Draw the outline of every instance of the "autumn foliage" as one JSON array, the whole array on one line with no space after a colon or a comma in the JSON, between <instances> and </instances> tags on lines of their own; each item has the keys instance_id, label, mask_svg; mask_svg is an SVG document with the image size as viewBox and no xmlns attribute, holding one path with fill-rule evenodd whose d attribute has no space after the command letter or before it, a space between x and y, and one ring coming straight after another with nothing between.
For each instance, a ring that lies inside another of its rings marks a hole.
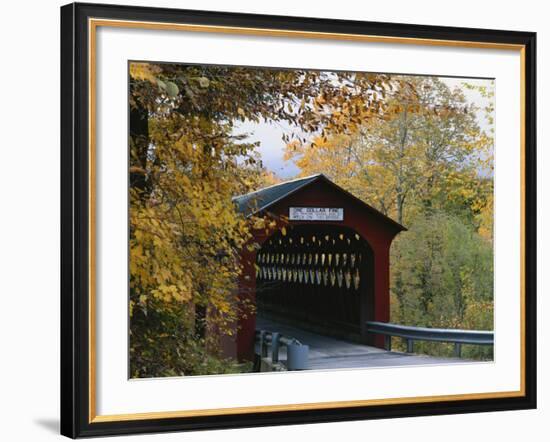
<instances>
[{"instance_id":1,"label":"autumn foliage","mask_svg":"<svg viewBox=\"0 0 550 442\"><path fill-rule=\"evenodd\" d=\"M340 73L336 75L312 71L258 69L164 64L130 63L130 369L132 377L171 376L230 372L243 369L233 361L222 359L219 336L234 334L236 317L250 313L254 307L235 298L235 282L241 270L237 258L241 249L249 244L251 228L265 228L263 219L246 219L236 212L231 197L250 191L273 179L263 168L255 152L256 144L248 142L245 135L234 135L235 124L240 121L284 121L309 132L327 135L349 131L356 125L383 111L383 100L390 80L386 75Z\"/></svg>"},{"instance_id":2,"label":"autumn foliage","mask_svg":"<svg viewBox=\"0 0 550 442\"><path fill-rule=\"evenodd\" d=\"M391 322L418 326L486 330L493 330L493 93L491 81L484 86L465 84L458 88L452 88L436 77L406 77L408 89L398 89L386 98L385 111L381 117L364 122L359 129L348 134L338 134L328 137L317 136L305 143L294 141L287 145L286 158L294 160L304 175L321 172L382 212L408 227L409 231L399 234L392 247L391 266ZM452 348L439 344L418 344L416 350L440 355L452 356ZM491 358L491 348L465 348L464 357ZM476 93L488 104L478 109L466 99L465 91Z\"/></svg>"},{"instance_id":3,"label":"autumn foliage","mask_svg":"<svg viewBox=\"0 0 550 442\"><path fill-rule=\"evenodd\" d=\"M492 134L478 126L474 110L460 90L453 90L437 79L376 74L169 64L131 63L129 70L130 136L129 140L130 256L130 377L152 377L237 372L247 368L222 356L220 336L234 334L236 318L252 313L254 307L236 297L236 281L241 271L238 256L243 247L251 247L251 230L265 227L266 219L245 219L231 202L233 197L277 181L277 177L265 169L248 135L234 135L239 122L284 122L297 130L284 136L287 159L294 161L304 175L321 172L368 203L411 228L398 241L392 253L393 300L392 321L420 325L492 328ZM479 91L490 98L490 88Z\"/></svg>"}]
</instances>

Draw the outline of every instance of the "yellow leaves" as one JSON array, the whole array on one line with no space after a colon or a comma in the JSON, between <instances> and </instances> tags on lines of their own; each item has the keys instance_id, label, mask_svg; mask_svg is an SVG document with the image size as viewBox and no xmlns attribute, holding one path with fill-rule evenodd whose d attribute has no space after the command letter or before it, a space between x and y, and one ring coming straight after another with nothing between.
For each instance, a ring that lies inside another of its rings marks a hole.
<instances>
[{"instance_id":1,"label":"yellow leaves","mask_svg":"<svg viewBox=\"0 0 550 442\"><path fill-rule=\"evenodd\" d=\"M251 225L240 215L236 213L231 197L235 195L237 184L235 170L212 170L206 167L203 151L195 146L192 151L187 150L190 145L182 140L172 144L161 145L156 153L163 161L165 168L158 176L158 190L145 201L137 195L131 197L130 218L130 282L132 309L139 308L144 311L173 312L187 305L191 312L195 302L218 310L217 316L213 320L222 330L229 327L227 319L237 314L231 305L237 280L240 270L238 263L238 251L245 247L254 250L256 245L249 242ZM257 218L256 223L263 227L269 225L263 218ZM185 168L181 167L182 158L194 166Z\"/></svg>"},{"instance_id":2,"label":"yellow leaves","mask_svg":"<svg viewBox=\"0 0 550 442\"><path fill-rule=\"evenodd\" d=\"M231 309L231 305L229 303L225 302L218 304L217 306L218 310L223 313L229 313Z\"/></svg>"},{"instance_id":3,"label":"yellow leaves","mask_svg":"<svg viewBox=\"0 0 550 442\"><path fill-rule=\"evenodd\" d=\"M274 174L262 174L259 159L253 155L254 143L234 136L234 119L258 121L262 118L273 120L287 119L312 133L320 133L325 127L338 128L359 123L348 118L346 113L353 113L355 118L362 116L359 103L346 100L355 93L352 85L337 98L332 87L320 87L321 82L332 86L316 72L299 73L241 69L178 67L174 65L151 65L147 63L131 63L130 70L133 106L147 108L149 117L146 143L139 137L133 137L130 143L132 174L147 176L147 189L130 189L130 283L132 310L148 309L149 319L163 315L177 323L182 316L194 316L195 306L206 307L208 319L223 332L228 332L230 321L243 306L235 301L236 278L243 277L238 258L243 249L253 254L256 245L250 242L254 229L271 233L283 224L256 217L249 221L235 211L231 197L279 181ZM182 97L182 106L168 98ZM267 99L262 89L265 85L270 89ZM378 76L373 76L370 81L378 83ZM296 149L307 148L296 143ZM316 97L315 112L312 97ZM157 344L153 338L151 348Z\"/></svg>"},{"instance_id":4,"label":"yellow leaves","mask_svg":"<svg viewBox=\"0 0 550 442\"><path fill-rule=\"evenodd\" d=\"M283 160L287 161L291 160L300 154L304 152L304 148L302 145L299 140L291 140L285 147L284 155Z\"/></svg>"},{"instance_id":5,"label":"yellow leaves","mask_svg":"<svg viewBox=\"0 0 550 442\"><path fill-rule=\"evenodd\" d=\"M494 198L493 193L490 193L488 197L484 206L480 208L479 213L477 217L479 224L478 232L482 238L483 238L487 241L493 241L494 217Z\"/></svg>"},{"instance_id":6,"label":"yellow leaves","mask_svg":"<svg viewBox=\"0 0 550 442\"><path fill-rule=\"evenodd\" d=\"M252 221L252 225L253 229L257 229L258 230L262 229L266 227L266 220L263 218L258 217L254 217Z\"/></svg>"},{"instance_id":7,"label":"yellow leaves","mask_svg":"<svg viewBox=\"0 0 550 442\"><path fill-rule=\"evenodd\" d=\"M143 80L148 81L152 83L156 83L156 79L155 74L159 71L158 66L152 65L148 63L132 62L129 69L130 76L134 79L139 80Z\"/></svg>"},{"instance_id":8,"label":"yellow leaves","mask_svg":"<svg viewBox=\"0 0 550 442\"><path fill-rule=\"evenodd\" d=\"M158 288L151 290L151 295L157 300L159 300L165 303L178 302L178 303L185 302L189 302L191 299L191 293L188 288L180 284L173 284L169 285L159 285Z\"/></svg>"}]
</instances>

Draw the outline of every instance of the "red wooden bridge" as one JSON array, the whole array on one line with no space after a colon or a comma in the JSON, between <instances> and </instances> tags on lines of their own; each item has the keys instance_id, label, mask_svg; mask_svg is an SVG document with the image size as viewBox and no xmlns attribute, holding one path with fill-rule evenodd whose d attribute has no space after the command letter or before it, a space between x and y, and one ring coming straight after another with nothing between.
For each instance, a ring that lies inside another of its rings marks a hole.
<instances>
[{"instance_id":1,"label":"red wooden bridge","mask_svg":"<svg viewBox=\"0 0 550 442\"><path fill-rule=\"evenodd\" d=\"M308 345L310 349L310 365L336 368L395 364L437 363L437 359L414 359L409 355L388 352L388 330L373 329L373 325L388 323L390 319L389 298L390 246L396 234L407 229L337 185L321 174L277 184L233 199L239 211L247 217L256 216L267 217L273 224L272 228L254 230L250 248L244 247L239 260L243 269L239 280L237 302L255 306L255 312L242 317L235 326L235 337L225 337L223 343L225 354L243 360L252 360L255 352L256 331L264 329L288 335ZM393 335L407 338L405 332L391 329Z\"/></svg>"}]
</instances>

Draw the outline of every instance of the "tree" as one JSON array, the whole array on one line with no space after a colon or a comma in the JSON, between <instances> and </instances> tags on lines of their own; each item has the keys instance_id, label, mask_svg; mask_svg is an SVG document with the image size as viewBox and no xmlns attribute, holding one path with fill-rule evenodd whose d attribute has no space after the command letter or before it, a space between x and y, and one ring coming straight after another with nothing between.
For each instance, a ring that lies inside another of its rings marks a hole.
<instances>
[{"instance_id":1,"label":"tree","mask_svg":"<svg viewBox=\"0 0 550 442\"><path fill-rule=\"evenodd\" d=\"M389 77L383 75L261 69L230 67L132 63L130 69L130 355L131 374L135 377L218 373L235 370L234 362L221 359L219 335L232 333L236 318L249 312L252 307L243 300L234 301L235 283L240 273L239 252L244 247L254 247L249 243L251 229L265 227L264 219L246 219L236 211L231 197L246 192L269 179L254 152L256 145L247 141L246 135L236 136L232 132L236 121L288 121L303 130L324 135L349 131L356 123L382 112Z\"/></svg>"},{"instance_id":2,"label":"tree","mask_svg":"<svg viewBox=\"0 0 550 442\"><path fill-rule=\"evenodd\" d=\"M392 294L394 300L391 313L392 321L407 325L462 329L493 330L493 256L491 244L482 240L472 227L467 225L458 217L440 212L434 212L427 216L417 218L411 225L409 231L402 233L395 242L392 248ZM441 345L423 344L419 351L441 354ZM491 352L470 349L463 356L489 357ZM448 348L448 355L452 354Z\"/></svg>"},{"instance_id":3,"label":"tree","mask_svg":"<svg viewBox=\"0 0 550 442\"><path fill-rule=\"evenodd\" d=\"M322 172L343 187L387 215L406 225L410 230L399 235L392 246L391 259L391 317L393 322L419 326L478 329L492 329L493 281L492 255L493 179L492 87L465 85L453 89L440 79L433 77L408 77L406 88L396 87L385 98L384 113L363 123L353 131L326 137L317 135L307 142L294 140L286 146L286 160L292 159L300 168L302 176ZM484 110L469 103L464 93L465 89L476 90L489 102ZM427 344L417 349L450 356L453 350ZM468 349L463 353L468 357L486 358L490 356L487 350ZM479 115L486 118L485 129L480 128Z\"/></svg>"},{"instance_id":4,"label":"tree","mask_svg":"<svg viewBox=\"0 0 550 442\"><path fill-rule=\"evenodd\" d=\"M488 152L489 141L486 135L478 126L475 115L475 108L467 103L463 93L458 89L452 90L442 81L434 77L408 77L405 87L398 87L386 97L385 113L379 117L366 120L354 133L326 138L318 136L308 143L291 142L287 147L286 158L295 160L303 175L309 175L315 171L324 173L400 223L405 223L420 211L430 207L436 209L445 206L450 210L456 200L455 208L482 204L488 193L487 189L480 189L478 168L481 154Z\"/></svg>"}]
</instances>

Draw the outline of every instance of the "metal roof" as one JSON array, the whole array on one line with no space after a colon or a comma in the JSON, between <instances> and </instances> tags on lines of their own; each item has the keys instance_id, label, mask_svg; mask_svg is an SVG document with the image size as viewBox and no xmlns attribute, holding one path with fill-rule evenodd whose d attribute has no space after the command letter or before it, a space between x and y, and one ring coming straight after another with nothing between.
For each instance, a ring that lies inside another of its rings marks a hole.
<instances>
[{"instance_id":1,"label":"metal roof","mask_svg":"<svg viewBox=\"0 0 550 442\"><path fill-rule=\"evenodd\" d=\"M399 230L407 230L405 227L372 207L346 190L337 185L323 174L317 174L310 176L292 180L266 187L250 193L234 197L233 200L237 206L237 210L242 213L247 217L251 216L264 210L302 188L321 179L358 202L375 215L383 218Z\"/></svg>"},{"instance_id":2,"label":"metal roof","mask_svg":"<svg viewBox=\"0 0 550 442\"><path fill-rule=\"evenodd\" d=\"M247 194L234 197L233 201L237 203L238 211L248 216L250 216L263 210L270 206L276 202L308 184L315 181L322 174L319 174L293 180L269 186Z\"/></svg>"}]
</instances>

